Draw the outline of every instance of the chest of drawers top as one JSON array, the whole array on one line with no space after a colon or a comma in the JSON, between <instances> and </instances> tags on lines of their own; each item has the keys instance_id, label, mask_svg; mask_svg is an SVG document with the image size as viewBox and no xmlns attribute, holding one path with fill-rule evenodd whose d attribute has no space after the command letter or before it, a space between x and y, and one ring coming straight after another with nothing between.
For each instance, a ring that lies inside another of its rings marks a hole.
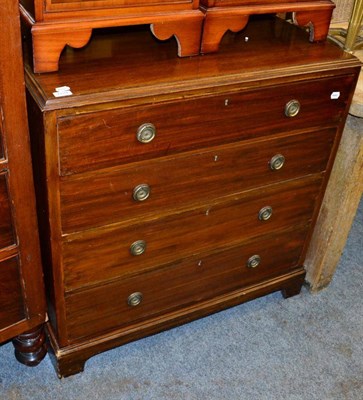
<instances>
[{"instance_id":1,"label":"chest of drawers top","mask_svg":"<svg viewBox=\"0 0 363 400\"><path fill-rule=\"evenodd\" d=\"M155 96L164 101L193 97L201 93L206 95L220 92L267 86L278 83L307 79L331 75L334 70L338 76L342 68L359 67L359 61L330 43L309 43L306 39L306 34L302 30L279 19L267 19L266 21L250 22L245 30L237 34L227 33L223 39L218 53L209 55L181 59L175 56L175 41L158 42L148 30L137 27L133 28L99 31L86 49L76 50L68 48L61 55L59 72L46 74L34 74L29 63L26 67L27 85L43 111L84 107L96 104L109 103L123 100L125 107L155 102ZM65 97L55 97L56 88L68 86L73 95ZM274 102L274 96L269 97L267 91L266 98L270 104ZM206 101L205 108L210 107Z\"/></svg>"}]
</instances>

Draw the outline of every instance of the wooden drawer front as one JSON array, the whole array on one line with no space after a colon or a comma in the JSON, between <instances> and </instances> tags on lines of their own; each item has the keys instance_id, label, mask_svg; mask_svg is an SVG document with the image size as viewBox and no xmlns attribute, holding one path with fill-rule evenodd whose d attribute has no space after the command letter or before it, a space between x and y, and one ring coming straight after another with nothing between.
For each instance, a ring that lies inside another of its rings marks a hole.
<instances>
[{"instance_id":1,"label":"wooden drawer front","mask_svg":"<svg viewBox=\"0 0 363 400\"><path fill-rule=\"evenodd\" d=\"M234 6L238 6L255 5L257 4L261 6L266 5L270 5L277 2L275 1L277 0L200 0L200 4L209 7L219 7ZM294 3L297 1L295 0L284 0L283 3ZM299 3L311 1L312 0L299 0ZM277 3L281 3L283 2L279 2Z\"/></svg>"},{"instance_id":2,"label":"wooden drawer front","mask_svg":"<svg viewBox=\"0 0 363 400\"><path fill-rule=\"evenodd\" d=\"M117 8L128 8L132 10L134 15L137 14L137 8L135 11L135 7L168 6L167 9L171 9L171 5L177 5L186 4L182 9L192 9L192 4L196 4L194 8L198 8L199 1L193 0L194 1L188 0L46 0L46 11L65 11L96 10L101 8L108 9L113 12L113 15L117 15Z\"/></svg>"},{"instance_id":3,"label":"wooden drawer front","mask_svg":"<svg viewBox=\"0 0 363 400\"><path fill-rule=\"evenodd\" d=\"M61 181L62 232L68 233L121 221L150 217L156 213L164 213L179 207L187 207L193 204L204 203L209 199L223 197L256 187L319 172L325 170L335 135L335 129L321 131L272 139L257 143L220 146L203 152L182 154L175 157L169 157L93 173L74 175ZM150 197L140 202L133 200L133 188L146 183L150 188ZM285 163L280 170L272 170L269 165L271 158L279 154L285 155Z\"/></svg>"},{"instance_id":4,"label":"wooden drawer front","mask_svg":"<svg viewBox=\"0 0 363 400\"><path fill-rule=\"evenodd\" d=\"M12 258L7 260L0 262L0 329L2 329L20 321L25 318L25 311L23 302L22 291L18 262L16 258Z\"/></svg>"},{"instance_id":5,"label":"wooden drawer front","mask_svg":"<svg viewBox=\"0 0 363 400\"><path fill-rule=\"evenodd\" d=\"M269 135L285 131L291 131L311 127L320 127L338 123L345 108L353 78L352 76L346 76L280 86L248 92L228 94L221 96L207 97L155 105L96 112L92 114L59 118L58 122L60 174L63 175L117 165L123 163L172 154L177 152L226 143L237 140ZM153 123L157 129L155 139L148 143L140 143L136 136L137 128L145 123ZM301 111L294 117L285 117L284 112L285 104L296 98L301 104ZM339 92L339 99L331 99L332 92Z\"/></svg>"},{"instance_id":6,"label":"wooden drawer front","mask_svg":"<svg viewBox=\"0 0 363 400\"><path fill-rule=\"evenodd\" d=\"M262 281L263 279L276 276L296 266L305 239L306 229L272 236L266 236L243 246L239 246L225 251L201 257L194 257L160 270L123 280L113 284L87 290L67 297L66 302L69 338L73 340L85 336L91 336L112 329L119 328L174 309L214 297L220 294ZM143 296L140 305L132 307L127 304L128 295L137 292L141 292ZM248 258L255 255L259 255L261 260L259 265L255 268L247 267Z\"/></svg>"},{"instance_id":7,"label":"wooden drawer front","mask_svg":"<svg viewBox=\"0 0 363 400\"><path fill-rule=\"evenodd\" d=\"M13 245L15 242L12 226L12 222L11 211L8 194L6 178L5 174L0 174L0 249L6 247Z\"/></svg>"},{"instance_id":8,"label":"wooden drawer front","mask_svg":"<svg viewBox=\"0 0 363 400\"><path fill-rule=\"evenodd\" d=\"M153 221L133 225L92 230L80 234L76 237L69 236L63 244L64 281L67 291L131 273L137 273L196 254L234 246L259 235L277 231L295 226L308 224L313 212L316 197L319 191L321 180L320 176L313 179L298 180L285 184L281 184L248 193L244 197L220 204L211 203L197 209ZM130 245L139 240L146 241L146 251L139 256L131 255ZM272 217L266 221L260 221L258 217L259 211L266 206L271 206L273 210Z\"/></svg>"}]
</instances>

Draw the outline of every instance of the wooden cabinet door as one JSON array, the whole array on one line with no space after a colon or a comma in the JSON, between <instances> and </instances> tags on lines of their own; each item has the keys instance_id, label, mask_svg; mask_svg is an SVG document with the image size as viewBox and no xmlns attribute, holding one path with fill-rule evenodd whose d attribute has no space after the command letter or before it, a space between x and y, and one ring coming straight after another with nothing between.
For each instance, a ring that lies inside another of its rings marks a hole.
<instances>
[{"instance_id":1,"label":"wooden cabinet door","mask_svg":"<svg viewBox=\"0 0 363 400\"><path fill-rule=\"evenodd\" d=\"M29 142L26 110L24 78L21 45L21 39L18 2L13 0L0 0L0 109L1 113L0 124L0 343L25 333L29 343L43 342L39 330L45 320L45 303L38 234ZM30 354L29 360L34 357Z\"/></svg>"}]
</instances>

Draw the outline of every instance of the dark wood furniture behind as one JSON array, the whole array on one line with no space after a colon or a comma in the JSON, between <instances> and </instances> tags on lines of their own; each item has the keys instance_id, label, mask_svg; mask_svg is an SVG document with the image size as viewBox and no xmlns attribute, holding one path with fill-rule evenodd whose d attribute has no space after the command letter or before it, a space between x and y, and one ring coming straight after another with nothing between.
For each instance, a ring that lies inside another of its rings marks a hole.
<instances>
[{"instance_id":1,"label":"dark wood furniture behind","mask_svg":"<svg viewBox=\"0 0 363 400\"><path fill-rule=\"evenodd\" d=\"M202 32L203 14L198 8L200 0L20 0L20 9L23 20L31 30L33 46L34 68L35 72L49 72L58 70L58 60L63 48L67 45L77 48L85 46L91 38L92 30L99 28L148 24L156 37L162 40L167 39L175 35L179 48L174 52L180 56L188 56L200 54L200 41Z\"/></svg>"},{"instance_id":2,"label":"dark wood furniture behind","mask_svg":"<svg viewBox=\"0 0 363 400\"><path fill-rule=\"evenodd\" d=\"M0 343L17 336L14 342L17 358L22 362L29 365L36 365L46 355L42 326L45 320L45 300L41 266L31 162L26 110L24 77L21 46L19 12L17 2L13 1L3 1L1 6L0 21L0 108L1 112L0 125Z\"/></svg>"},{"instance_id":3,"label":"dark wood furniture behind","mask_svg":"<svg viewBox=\"0 0 363 400\"><path fill-rule=\"evenodd\" d=\"M201 52L204 54L217 51L221 40L224 34L229 30L237 32L244 28L248 22L251 15L274 13L292 13L294 23L300 26L306 26L309 30L309 41L322 41L326 40L328 33L333 10L336 4L329 0L200 0L200 8L205 15L203 31L203 35L201 43Z\"/></svg>"},{"instance_id":4,"label":"dark wood furniture behind","mask_svg":"<svg viewBox=\"0 0 363 400\"><path fill-rule=\"evenodd\" d=\"M225 35L219 53L186 59L175 58L175 41L156 43L148 32L135 30L127 35L99 33L85 50L77 51L68 49L62 58L60 72L51 74L34 74L30 65L25 68L36 182L49 308L48 336L58 376L67 376L81 371L86 360L94 354L280 289L286 297L298 294L304 281L304 257L332 166L360 68L359 60L328 43L310 44L302 30L279 19L250 22L245 32Z\"/></svg>"},{"instance_id":5,"label":"dark wood furniture behind","mask_svg":"<svg viewBox=\"0 0 363 400\"><path fill-rule=\"evenodd\" d=\"M89 42L93 29L111 27L149 24L154 35L162 41L175 35L178 45L177 52L179 56L188 56L217 51L223 35L229 30L236 32L242 30L246 25L251 15L262 14L293 13L295 23L310 28L310 41L321 41L326 39L333 10L336 5L330 0L143 0L20 0L20 9L23 20L31 32L33 47L33 66L35 72L49 72L58 70L60 55L66 45L76 48L83 47Z\"/></svg>"}]
</instances>

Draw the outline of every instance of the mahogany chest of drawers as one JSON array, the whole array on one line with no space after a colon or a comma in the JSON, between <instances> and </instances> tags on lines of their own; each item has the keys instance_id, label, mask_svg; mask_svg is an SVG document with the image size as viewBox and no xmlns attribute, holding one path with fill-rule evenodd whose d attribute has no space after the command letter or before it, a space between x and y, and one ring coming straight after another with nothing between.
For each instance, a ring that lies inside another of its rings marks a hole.
<instances>
[{"instance_id":1,"label":"mahogany chest of drawers","mask_svg":"<svg viewBox=\"0 0 363 400\"><path fill-rule=\"evenodd\" d=\"M127 35L98 34L87 48L75 54L70 48L62 57L60 73L35 75L29 65L26 70L31 135L49 313L48 334L58 376L67 376L81 371L86 360L94 354L280 289L286 297L299 293L304 280L304 257L329 175L360 68L359 61L328 43L308 44L304 31L277 18L249 23L247 32L225 36L218 54L182 59L175 57L175 42L156 43L147 32L135 30Z\"/></svg>"}]
</instances>

